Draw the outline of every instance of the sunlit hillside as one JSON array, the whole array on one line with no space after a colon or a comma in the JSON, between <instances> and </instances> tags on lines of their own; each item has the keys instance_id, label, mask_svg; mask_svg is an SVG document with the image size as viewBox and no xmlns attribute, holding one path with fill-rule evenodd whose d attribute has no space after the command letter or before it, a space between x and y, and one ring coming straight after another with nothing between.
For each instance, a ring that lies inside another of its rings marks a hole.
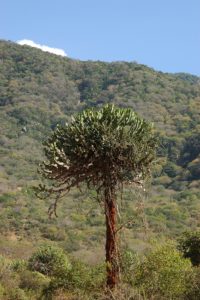
<instances>
[{"instance_id":1,"label":"sunlit hillside","mask_svg":"<svg viewBox=\"0 0 200 300\"><path fill-rule=\"evenodd\" d=\"M1 120L1 166L0 170L1 180L0 188L1 194L0 229L3 241L0 245L1 252L9 252L11 256L22 257L27 250L27 256L33 247L44 238L60 245L69 252L95 262L97 255L92 256L94 247L98 251L101 258L104 251L104 219L99 206L94 200L94 191L82 192L74 190L60 203L58 218L49 220L47 212L51 199L46 203L36 198L31 188L38 183L37 165L43 158L42 143L58 123L63 123L70 120L71 115L91 106L98 107L106 103L114 103L121 107L131 107L140 115L154 123L160 137L160 145L157 162L153 171L152 183L148 182L146 192L127 189L124 198L121 203L121 210L124 220L134 219L134 223L124 230L123 237L124 241L130 247L142 251L148 246L149 239L155 236L160 238L176 236L188 228L199 228L199 222L200 153L200 78L189 74L170 74L159 72L140 64L123 62L104 63L99 61L95 62L90 61L84 62L61 57L26 46L21 46L11 42L0 41L0 88ZM25 251L18 250L19 243L24 247Z\"/></svg>"}]
</instances>

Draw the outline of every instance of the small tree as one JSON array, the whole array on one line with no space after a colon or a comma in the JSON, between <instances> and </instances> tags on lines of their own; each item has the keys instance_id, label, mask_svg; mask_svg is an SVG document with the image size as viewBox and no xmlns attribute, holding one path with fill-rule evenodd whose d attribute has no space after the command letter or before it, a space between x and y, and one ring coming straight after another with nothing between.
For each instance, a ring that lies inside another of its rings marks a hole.
<instances>
[{"instance_id":1,"label":"small tree","mask_svg":"<svg viewBox=\"0 0 200 300\"><path fill-rule=\"evenodd\" d=\"M190 279L192 272L191 262L187 259L183 258L180 252L171 244L167 244L159 246L150 253L146 255L142 262L137 266L133 275L135 285L140 289L145 292L146 296L150 299L182 299L181 296L186 292L187 288L187 284Z\"/></svg>"},{"instance_id":2,"label":"small tree","mask_svg":"<svg viewBox=\"0 0 200 300\"><path fill-rule=\"evenodd\" d=\"M56 213L56 208L59 197L67 192L73 187L79 186L81 183L85 182L89 188L93 188L96 190L98 197L105 207L106 233L106 246L107 280L107 286L113 288L119 280L119 271L117 241L117 214L116 212L117 190L121 188L123 183L127 183L142 184L144 179L150 172L150 166L155 156L155 149L156 143L153 131L153 126L137 116L131 109L122 109L118 108L113 105L106 105L99 110L89 109L80 113L72 119L71 123L64 126L59 126L45 144L44 149L47 160L41 164L40 169L41 174L47 179L53 181L51 186L40 185L38 192L39 197L48 197L52 194L57 194L54 204L50 207L49 214Z\"/></svg>"},{"instance_id":3,"label":"small tree","mask_svg":"<svg viewBox=\"0 0 200 300\"><path fill-rule=\"evenodd\" d=\"M70 263L67 257L61 248L60 248L53 246L47 245L43 245L45 246L42 246L30 257L29 262L29 269L32 271L36 271L49 276L60 276L67 272L71 267Z\"/></svg>"},{"instance_id":4,"label":"small tree","mask_svg":"<svg viewBox=\"0 0 200 300\"><path fill-rule=\"evenodd\" d=\"M181 237L179 240L178 249L182 252L184 257L187 258L189 258L194 266L199 266L200 264L200 231L195 231L193 232L185 232Z\"/></svg>"}]
</instances>

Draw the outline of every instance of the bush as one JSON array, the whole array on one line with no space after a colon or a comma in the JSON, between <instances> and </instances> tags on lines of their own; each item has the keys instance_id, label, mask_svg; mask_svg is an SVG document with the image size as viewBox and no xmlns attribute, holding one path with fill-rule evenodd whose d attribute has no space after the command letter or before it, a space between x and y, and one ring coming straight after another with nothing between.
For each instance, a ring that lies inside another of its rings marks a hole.
<instances>
[{"instance_id":1,"label":"bush","mask_svg":"<svg viewBox=\"0 0 200 300\"><path fill-rule=\"evenodd\" d=\"M191 264L189 260L182 257L179 251L171 244L167 244L159 247L145 257L144 261L139 264L135 271L135 285L149 297L154 295L160 299L174 299L182 296L185 292L187 288L187 281L192 272Z\"/></svg>"},{"instance_id":2,"label":"bush","mask_svg":"<svg viewBox=\"0 0 200 300\"><path fill-rule=\"evenodd\" d=\"M89 266L79 261L73 261L73 266L69 273L67 278L68 280L68 284L69 288L74 289L74 288L78 289L89 290L97 289L104 284L106 272L105 271L106 269L104 264L100 264L95 266Z\"/></svg>"},{"instance_id":3,"label":"bush","mask_svg":"<svg viewBox=\"0 0 200 300\"><path fill-rule=\"evenodd\" d=\"M131 284L133 284L133 278L132 274L134 274L137 264L138 266L139 261L139 257L135 252L131 251L128 250L123 253L121 259L121 269L123 277L124 282Z\"/></svg>"},{"instance_id":4,"label":"bush","mask_svg":"<svg viewBox=\"0 0 200 300\"><path fill-rule=\"evenodd\" d=\"M18 288L12 288L14 289L10 289L5 292L5 298L3 299L10 300L29 300L28 295L27 297L25 293L22 289Z\"/></svg>"},{"instance_id":5,"label":"bush","mask_svg":"<svg viewBox=\"0 0 200 300\"><path fill-rule=\"evenodd\" d=\"M71 267L70 263L68 259L63 250L57 247L46 245L41 247L32 255L32 256L29 260L29 269L32 271L36 271L49 276L60 276L63 274L67 273Z\"/></svg>"},{"instance_id":6,"label":"bush","mask_svg":"<svg viewBox=\"0 0 200 300\"><path fill-rule=\"evenodd\" d=\"M3 294L4 296L5 291L4 287L0 284L0 299L3 299Z\"/></svg>"},{"instance_id":7,"label":"bush","mask_svg":"<svg viewBox=\"0 0 200 300\"><path fill-rule=\"evenodd\" d=\"M13 289L18 288L20 279L19 278L18 274L14 273L11 267L11 261L8 259L2 256L0 256L0 282L5 290L7 290L9 291Z\"/></svg>"},{"instance_id":8,"label":"bush","mask_svg":"<svg viewBox=\"0 0 200 300\"><path fill-rule=\"evenodd\" d=\"M41 291L48 286L50 280L49 279L49 278L42 274L38 272L32 272L28 270L27 270L19 275L21 279L20 282L20 288L28 290L39 291Z\"/></svg>"},{"instance_id":9,"label":"bush","mask_svg":"<svg viewBox=\"0 0 200 300\"><path fill-rule=\"evenodd\" d=\"M2 279L4 277L5 273L5 272L9 272L10 270L10 261L6 258L4 256L0 255L0 279Z\"/></svg>"},{"instance_id":10,"label":"bush","mask_svg":"<svg viewBox=\"0 0 200 300\"><path fill-rule=\"evenodd\" d=\"M194 269L193 267L193 273L188 283L188 288L186 292L185 299L191 300L195 300L200 299L200 269L199 267L195 267Z\"/></svg>"},{"instance_id":11,"label":"bush","mask_svg":"<svg viewBox=\"0 0 200 300\"><path fill-rule=\"evenodd\" d=\"M17 260L13 260L10 265L11 269L16 272L22 272L26 270L27 268L27 261L26 261L22 259L15 259Z\"/></svg>"},{"instance_id":12,"label":"bush","mask_svg":"<svg viewBox=\"0 0 200 300\"><path fill-rule=\"evenodd\" d=\"M196 232L185 232L179 240L178 249L182 252L184 257L187 258L189 258L194 266L199 266L200 264L200 232L198 231L194 231Z\"/></svg>"},{"instance_id":13,"label":"bush","mask_svg":"<svg viewBox=\"0 0 200 300\"><path fill-rule=\"evenodd\" d=\"M45 297L48 299L54 299L55 294L59 291L67 292L74 292L77 294L81 293L81 295L89 294L101 290L105 283L105 276L106 274L105 269L106 269L104 264L99 265L92 267L85 264L79 261L75 261L72 263L72 267L64 276L55 277L51 280L50 284L44 292Z\"/></svg>"},{"instance_id":14,"label":"bush","mask_svg":"<svg viewBox=\"0 0 200 300\"><path fill-rule=\"evenodd\" d=\"M66 239L66 235L65 231L60 229L59 231L56 227L57 226L49 226L44 228L46 229L43 232L43 237L44 237L53 241L62 241Z\"/></svg>"}]
</instances>

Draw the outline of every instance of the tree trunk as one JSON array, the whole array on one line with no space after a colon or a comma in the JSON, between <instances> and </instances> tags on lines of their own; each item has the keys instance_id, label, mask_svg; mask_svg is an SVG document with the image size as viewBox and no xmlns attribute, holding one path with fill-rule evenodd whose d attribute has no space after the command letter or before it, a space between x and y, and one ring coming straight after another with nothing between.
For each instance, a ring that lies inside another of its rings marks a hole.
<instances>
[{"instance_id":1,"label":"tree trunk","mask_svg":"<svg viewBox=\"0 0 200 300\"><path fill-rule=\"evenodd\" d=\"M105 206L106 228L106 243L105 247L106 253L107 275L107 285L111 290L115 287L119 280L119 274L118 253L117 246L116 227L117 215L115 197L115 193L112 188L109 187L105 189Z\"/></svg>"}]
</instances>

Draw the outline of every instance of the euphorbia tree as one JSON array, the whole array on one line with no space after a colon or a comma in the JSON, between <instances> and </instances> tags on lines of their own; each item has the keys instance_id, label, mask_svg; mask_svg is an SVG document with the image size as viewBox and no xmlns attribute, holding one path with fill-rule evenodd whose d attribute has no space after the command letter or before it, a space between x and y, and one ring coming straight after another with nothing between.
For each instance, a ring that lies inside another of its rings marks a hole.
<instances>
[{"instance_id":1,"label":"euphorbia tree","mask_svg":"<svg viewBox=\"0 0 200 300\"><path fill-rule=\"evenodd\" d=\"M73 117L71 123L64 126L59 126L45 144L44 149L47 160L41 164L40 169L41 173L46 179L51 180L51 186L40 185L38 195L48 197L52 194L56 194L57 199L72 188L78 186L82 183L86 183L88 187L96 190L98 194L98 198L103 202L105 209L106 235L106 242L107 286L113 288L117 283L119 279L119 271L117 241L117 212L116 208L117 202L117 190L125 183L141 184L150 171L150 166L155 156L155 147L156 143L152 124L149 124L130 109L126 108L118 108L113 105L106 105L99 110L93 109L89 109L82 112ZM56 211L57 200L55 200L54 204L50 209L50 214Z\"/></svg>"}]
</instances>

